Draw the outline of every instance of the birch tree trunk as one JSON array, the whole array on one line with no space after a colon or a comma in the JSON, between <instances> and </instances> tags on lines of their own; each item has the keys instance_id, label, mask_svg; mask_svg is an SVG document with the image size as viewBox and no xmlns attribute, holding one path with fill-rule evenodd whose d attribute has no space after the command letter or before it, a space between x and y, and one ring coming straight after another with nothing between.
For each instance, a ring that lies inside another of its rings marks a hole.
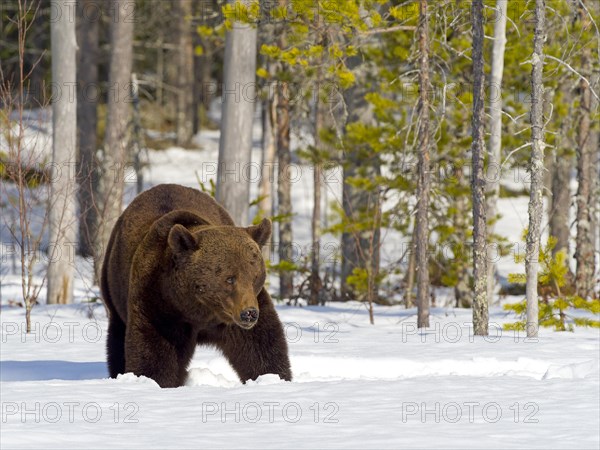
<instances>
[{"instance_id":1,"label":"birch tree trunk","mask_svg":"<svg viewBox=\"0 0 600 450\"><path fill-rule=\"evenodd\" d=\"M79 43L77 66L77 89L78 93L77 112L78 145L79 149L78 181L79 185L78 195L80 212L79 229L79 253L84 256L92 256L95 232L97 210L94 199L94 192L97 187L97 169L96 152L98 148L97 123L97 106L99 94L98 82L99 30L99 19L88 12L99 5L93 0L83 0L78 3L77 25L78 45Z\"/></svg>"},{"instance_id":2,"label":"birch tree trunk","mask_svg":"<svg viewBox=\"0 0 600 450\"><path fill-rule=\"evenodd\" d=\"M429 327L429 280L428 253L429 235L428 222L430 183L430 156L429 152L430 140L430 123L429 100L430 81L429 70L429 41L428 0L420 0L419 29L419 48L420 52L419 73L420 96L419 101L419 129L418 134L419 150L417 195L416 240L417 305L418 311L418 328L424 328Z\"/></svg>"},{"instance_id":3,"label":"birch tree trunk","mask_svg":"<svg viewBox=\"0 0 600 450\"><path fill-rule=\"evenodd\" d=\"M535 7L535 21L534 48L532 59L533 66L531 79L532 95L531 117L532 133L532 150L529 170L531 178L530 197L528 212L529 218L529 225L526 243L526 254L525 258L526 272L526 329L528 337L537 337L539 324L538 313L538 296L537 292L538 282L539 254L542 216L543 211L542 192L543 185L544 153L545 146L544 137L543 101L544 97L543 75L545 28L545 0L536 0Z\"/></svg>"},{"instance_id":4,"label":"birch tree trunk","mask_svg":"<svg viewBox=\"0 0 600 450\"><path fill-rule=\"evenodd\" d=\"M492 53L490 101L490 134L488 158L487 196L487 234L490 239L494 234L496 217L498 213L497 205L500 191L502 134L502 109L503 105L502 92L505 48L506 43L507 6L508 0L497 0L494 33L494 40ZM487 297L489 301L493 298L495 283L495 265L494 260L498 255L498 245L488 245L487 252L487 262L488 266L487 279Z\"/></svg>"},{"instance_id":5,"label":"birch tree trunk","mask_svg":"<svg viewBox=\"0 0 600 450\"><path fill-rule=\"evenodd\" d=\"M251 162L252 138L252 129L256 98L256 87L257 29L249 25L234 21L231 30L227 32L225 49L222 117L216 192L217 200L228 210L237 226L248 226L250 186L246 174Z\"/></svg>"},{"instance_id":6,"label":"birch tree trunk","mask_svg":"<svg viewBox=\"0 0 600 450\"><path fill-rule=\"evenodd\" d=\"M596 220L598 193L595 188L597 184L598 162L598 140L595 122L591 121L593 116L597 122L598 112L598 103L596 98L592 93L593 88L597 94L599 90L599 80L597 57L594 65L594 56L590 48L585 48L582 55L582 72L587 80L581 80L579 87L581 93L579 122L577 126L577 173L578 187L576 199L577 207L577 232L575 258L577 263L576 270L575 284L577 295L583 298L590 298L594 296L596 268L595 254ZM586 29L591 26L589 18L581 4L578 8L578 15Z\"/></svg>"},{"instance_id":7,"label":"birch tree trunk","mask_svg":"<svg viewBox=\"0 0 600 450\"><path fill-rule=\"evenodd\" d=\"M472 132L473 136L472 153L473 178L472 183L473 205L473 272L474 282L473 319L474 335L488 335L488 321L487 274L486 233L487 229L485 201L484 152L485 145L484 138L484 109L485 79L483 49L484 39L483 16L483 0L474 0L472 4L473 36L473 74L474 82Z\"/></svg>"},{"instance_id":8,"label":"birch tree trunk","mask_svg":"<svg viewBox=\"0 0 600 450\"><path fill-rule=\"evenodd\" d=\"M113 228L121 212L124 188L124 173L128 159L128 126L131 114L131 106L129 101L133 54L133 27L134 21L131 16L131 2L120 0L111 0L109 10L113 16L110 21L110 45L111 49L109 67L109 93L107 101L107 116L98 192L95 196L99 211L99 223L97 229L95 248L95 270L98 280L105 250Z\"/></svg>"},{"instance_id":9,"label":"birch tree trunk","mask_svg":"<svg viewBox=\"0 0 600 450\"><path fill-rule=\"evenodd\" d=\"M77 222L76 215L76 182L75 178L77 127L77 99L68 88L76 83L76 35L75 20L66 13L51 22L52 80L59 87L62 94L53 99L53 152L52 181L49 211L49 244L48 287L47 304L61 304L72 303L73 289L73 267L75 252ZM55 10L66 12L68 0L53 0L52 5Z\"/></svg>"},{"instance_id":10,"label":"birch tree trunk","mask_svg":"<svg viewBox=\"0 0 600 450\"><path fill-rule=\"evenodd\" d=\"M185 147L189 146L194 132L194 54L192 36L192 27L191 23L192 15L192 4L191 0L178 0L172 3L175 8L176 18L178 21L177 31L178 45L177 51L178 57L177 86L176 125L176 141L177 145Z\"/></svg>"}]
</instances>

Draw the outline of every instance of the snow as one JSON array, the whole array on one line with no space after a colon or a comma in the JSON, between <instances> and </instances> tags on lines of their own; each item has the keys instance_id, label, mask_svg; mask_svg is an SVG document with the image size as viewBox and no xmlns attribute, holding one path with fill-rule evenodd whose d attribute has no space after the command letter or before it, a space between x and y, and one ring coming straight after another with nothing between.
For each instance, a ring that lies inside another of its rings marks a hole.
<instances>
[{"instance_id":1,"label":"snow","mask_svg":"<svg viewBox=\"0 0 600 450\"><path fill-rule=\"evenodd\" d=\"M543 328L537 340L526 339L522 333L502 331L502 324L515 320L500 308L500 303L521 301L520 297L497 299L490 312L490 337L472 336L471 310L453 308L453 295L450 289L437 289L437 307L431 310L431 327L422 331L416 329L416 310L398 306L375 306L375 325L370 325L365 305L355 302L316 307L276 305L288 338L294 381L287 383L270 373L242 384L224 358L212 348L197 347L185 387L161 390L153 380L128 373L109 380L105 352L107 320L103 305L92 300L100 295L93 283L91 261L76 257L75 305L45 305L45 288L32 312L32 334L24 333L24 309L14 305L20 296L20 279L13 270L14 257L3 209L0 323L0 448L8 448L262 448L556 448L600 448L600 330L577 328L574 333L558 333ZM145 177L146 187L169 181L198 188L198 179L206 183L215 177L219 132L206 130L194 138L201 150L172 149L148 152L151 166ZM500 199L497 232L514 244L512 253L498 261L499 277L524 270L513 258L524 249L520 236L527 225L527 197ZM294 210L294 236L298 259L308 254L313 175L311 167L298 164L292 190ZM27 138L44 163L51 149L49 114L41 110L28 113ZM382 264L397 259L408 239L392 231L385 233ZM341 201L341 172L333 170L327 178L325 204ZM322 252L332 264L339 239L325 234ZM47 260L42 242L34 281L40 284ZM253 165L260 162L260 127L254 129ZM127 176L126 201L135 196L135 178ZM269 290L276 292L276 277L270 277ZM293 136L294 146L302 145L303 135ZM252 198L257 196L258 180L252 181Z\"/></svg>"},{"instance_id":2,"label":"snow","mask_svg":"<svg viewBox=\"0 0 600 450\"><path fill-rule=\"evenodd\" d=\"M559 441L561 447L599 448L599 331L579 329L574 333L557 333L543 329L538 340L529 340L515 332L501 331L500 324L509 319L500 309L492 309L490 337L473 337L468 310L442 308L433 310L431 327L422 333L415 328L415 309L375 306L376 326L370 326L364 305L354 302L325 307L277 307L288 336L294 381L289 383L270 373L242 385L224 358L213 349L199 347L192 361L187 386L175 389L160 389L153 380L128 374L109 380L104 357L106 318L102 305L37 306L33 310L34 333L27 335L22 332L23 310L4 306L0 315L1 335L0 393L2 400L2 448L63 448L98 447L109 448L187 448L209 447L288 448L412 448L437 446L448 448L554 448Z\"/></svg>"}]
</instances>

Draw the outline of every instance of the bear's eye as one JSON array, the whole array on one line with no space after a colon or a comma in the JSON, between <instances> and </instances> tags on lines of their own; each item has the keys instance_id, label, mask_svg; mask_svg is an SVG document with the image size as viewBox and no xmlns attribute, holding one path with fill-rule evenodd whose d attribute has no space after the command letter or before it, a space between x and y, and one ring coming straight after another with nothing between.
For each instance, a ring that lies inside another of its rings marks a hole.
<instances>
[{"instance_id":1,"label":"bear's eye","mask_svg":"<svg viewBox=\"0 0 600 450\"><path fill-rule=\"evenodd\" d=\"M232 277L228 277L226 280L227 283L233 285L235 282L235 277L231 276Z\"/></svg>"}]
</instances>

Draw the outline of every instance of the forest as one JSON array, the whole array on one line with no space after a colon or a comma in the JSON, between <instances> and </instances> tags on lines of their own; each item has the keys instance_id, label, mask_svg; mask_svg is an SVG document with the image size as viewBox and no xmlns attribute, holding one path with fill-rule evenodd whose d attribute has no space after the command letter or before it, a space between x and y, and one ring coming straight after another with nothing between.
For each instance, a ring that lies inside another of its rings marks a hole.
<instances>
[{"instance_id":1,"label":"forest","mask_svg":"<svg viewBox=\"0 0 600 450\"><path fill-rule=\"evenodd\" d=\"M110 232L132 189L141 192L150 163L147 153L175 146L190 152L203 152L193 137L203 131L220 130L218 160L197 168L197 187L216 196L241 226L269 218L276 224L272 242L266 251L278 298L292 304L324 305L330 302L356 300L366 303L373 323L373 304L417 306L418 327L427 327L438 289L451 290L456 307L472 308L475 334L487 335L488 309L507 295L522 295L526 302L510 305L519 319L514 325L535 336L539 323L561 329L572 326L564 311L578 308L598 314L599 180L600 5L592 0L482 1L388 1L384 0L312 1L68 1L8 0L1 4L0 71L3 275L10 260L22 278L22 302L29 313L47 283L47 304L72 303L75 257L50 257L42 283L33 280L38 252L92 258L96 279ZM299 167L313 172L309 243L298 243L291 191ZM30 148L28 113L52 108L52 155ZM503 214L501 200L528 197L528 213L516 243L497 225ZM508 255L519 267L516 273L498 273L497 262ZM252 159L254 125L260 126L260 160ZM329 180L339 177L341 195L333 195ZM386 251L387 241L397 239L403 244ZM599 326L597 320L577 319L581 325Z\"/></svg>"},{"instance_id":2,"label":"forest","mask_svg":"<svg viewBox=\"0 0 600 450\"><path fill-rule=\"evenodd\" d=\"M0 448L8 448L418 448L600 448L600 0L0 0Z\"/></svg>"}]
</instances>

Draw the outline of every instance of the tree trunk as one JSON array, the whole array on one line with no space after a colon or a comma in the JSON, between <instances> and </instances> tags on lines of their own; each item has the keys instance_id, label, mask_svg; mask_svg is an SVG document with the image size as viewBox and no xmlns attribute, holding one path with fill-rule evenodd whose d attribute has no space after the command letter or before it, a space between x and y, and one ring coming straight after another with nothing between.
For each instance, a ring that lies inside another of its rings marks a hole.
<instances>
[{"instance_id":1,"label":"tree trunk","mask_svg":"<svg viewBox=\"0 0 600 450\"><path fill-rule=\"evenodd\" d=\"M323 126L322 107L317 94L315 109L314 129L315 149L315 158L313 162L314 169L313 188L313 212L311 224L312 239L311 254L311 268L309 305L319 305L319 297L322 287L322 282L319 274L320 264L320 248L321 226L321 202L322 180L322 168L320 160L321 142L319 134Z\"/></svg>"},{"instance_id":2,"label":"tree trunk","mask_svg":"<svg viewBox=\"0 0 600 450\"><path fill-rule=\"evenodd\" d=\"M144 157L144 140L142 136L142 123L140 109L139 86L139 82L136 73L132 73L131 91L132 105L133 106L132 117L131 149L133 161L133 166L136 176L136 194L140 194L144 189L144 167L147 163Z\"/></svg>"},{"instance_id":3,"label":"tree trunk","mask_svg":"<svg viewBox=\"0 0 600 450\"><path fill-rule=\"evenodd\" d=\"M380 263L379 256L380 235L381 223L381 206L380 193L377 191L374 201L374 213L375 215L373 229L371 233L371 244L369 250L368 272L367 295L370 325L374 325L374 304L378 298L378 279Z\"/></svg>"},{"instance_id":4,"label":"tree trunk","mask_svg":"<svg viewBox=\"0 0 600 450\"><path fill-rule=\"evenodd\" d=\"M206 69L210 69L210 64L206 58L207 49L203 47L203 55L197 55L195 49L203 44L200 35L192 27L190 31L192 43L193 57L193 97L192 101L193 121L193 134L197 134L201 128L201 117L200 112L202 108L202 117L206 111L202 102L204 89L207 85L205 78L205 73ZM195 19L194 23L202 25L206 25L206 18L205 3L196 1L192 1L192 14Z\"/></svg>"},{"instance_id":5,"label":"tree trunk","mask_svg":"<svg viewBox=\"0 0 600 450\"><path fill-rule=\"evenodd\" d=\"M46 49L48 44L47 13L44 9L49 7L48 2L41 0L34 0L31 5L32 11L38 11L33 18L33 22L30 29L31 35L29 39L33 47L36 51L31 52L25 51L25 70L29 73L28 78L28 90L26 100L27 105L31 108L39 108L47 106L48 102L46 83L44 78L48 70L46 58L40 57L43 50ZM2 20L6 20L3 16ZM9 4L11 2L4 2Z\"/></svg>"},{"instance_id":6,"label":"tree trunk","mask_svg":"<svg viewBox=\"0 0 600 450\"><path fill-rule=\"evenodd\" d=\"M273 205L275 197L275 176L274 171L276 155L276 143L273 122L275 120L274 103L274 99L272 96L263 102L262 121L263 125L262 136L262 148L261 177L259 187L259 194L260 200L258 205L260 213L263 217L269 217L273 216ZM265 245L262 250L265 260L270 258L273 247L272 243L275 238L272 234L270 245Z\"/></svg>"},{"instance_id":7,"label":"tree trunk","mask_svg":"<svg viewBox=\"0 0 600 450\"><path fill-rule=\"evenodd\" d=\"M200 99L205 118L209 112L214 93L216 92L216 84L211 75L211 68L214 63L214 55L211 48L205 50L205 52L199 59L198 65L200 66L200 70L196 70L197 78L200 82L199 91L200 89Z\"/></svg>"},{"instance_id":8,"label":"tree trunk","mask_svg":"<svg viewBox=\"0 0 600 450\"><path fill-rule=\"evenodd\" d=\"M572 118L574 113L570 107L569 114L562 120L560 133L557 137L557 147L553 154L553 160L551 176L551 197L549 219L549 234L558 240L553 250L553 255L564 249L569 256L570 226L570 211L572 195L570 186L571 174L574 165L573 150L575 146L570 137L569 133L573 126ZM562 91L562 101L568 104L572 105L573 101L570 84Z\"/></svg>"},{"instance_id":9,"label":"tree trunk","mask_svg":"<svg viewBox=\"0 0 600 450\"><path fill-rule=\"evenodd\" d=\"M591 87L586 80L581 80L579 87L581 94L579 122L577 126L577 173L578 187L576 199L577 207L577 232L575 258L577 263L576 270L575 284L577 295L583 298L590 298L594 296L596 268L595 254L596 216L598 193L594 188L597 184L598 162L598 139L592 117L597 120L598 114L598 103L596 98L592 93L592 89L599 90L597 61L594 68L594 57L590 48L583 49L581 70L586 79L591 82ZM579 19L587 29L591 26L588 15L580 4L578 10Z\"/></svg>"},{"instance_id":10,"label":"tree trunk","mask_svg":"<svg viewBox=\"0 0 600 450\"><path fill-rule=\"evenodd\" d=\"M496 19L494 29L494 41L492 55L490 101L491 129L490 134L488 160L487 195L487 206L486 217L488 222L487 227L487 235L490 240L494 235L496 217L498 213L497 205L500 191L502 134L502 109L503 105L502 92L505 48L506 43L507 6L508 0L496 0ZM495 283L495 265L494 260L498 254L498 245L489 245L487 251L488 268L487 275L487 300L493 299Z\"/></svg>"},{"instance_id":11,"label":"tree trunk","mask_svg":"<svg viewBox=\"0 0 600 450\"><path fill-rule=\"evenodd\" d=\"M473 71L474 85L472 129L473 138L472 153L473 178L472 183L473 207L473 272L474 282L473 319L474 335L488 335L488 307L487 288L486 219L484 163L484 152L485 146L484 135L485 81L483 47L484 41L483 12L483 0L474 0L472 4L473 38Z\"/></svg>"},{"instance_id":12,"label":"tree trunk","mask_svg":"<svg viewBox=\"0 0 600 450\"><path fill-rule=\"evenodd\" d=\"M278 230L278 251L280 268L279 272L280 290L280 297L290 299L293 293L294 272L290 270L293 263L292 207L290 169L291 161L290 126L290 96L288 83L280 80L277 85L275 94L276 128L275 132L277 151L277 214L280 218ZM277 44L282 50L288 47L285 29L281 29ZM278 6L285 10L288 6L288 0L279 0Z\"/></svg>"},{"instance_id":13,"label":"tree trunk","mask_svg":"<svg viewBox=\"0 0 600 450\"><path fill-rule=\"evenodd\" d=\"M279 236L278 251L280 264L284 263L292 264L292 246L293 242L290 168L291 162L290 135L290 110L288 86L286 82L280 82L278 86L277 101L277 132L278 182L277 187L278 196ZM291 298L293 291L293 272L284 266L279 272L281 298ZM279 48L285 48L284 44Z\"/></svg>"},{"instance_id":14,"label":"tree trunk","mask_svg":"<svg viewBox=\"0 0 600 450\"><path fill-rule=\"evenodd\" d=\"M538 297L537 293L541 226L543 207L542 197L545 143L544 138L543 102L544 96L543 75L545 28L545 0L536 0L535 7L535 20L534 51L532 57L533 66L531 79L532 93L531 120L532 130L532 150L529 170L531 176L530 199L528 211L529 219L529 225L526 243L526 254L525 258L526 270L526 300L527 304L526 313L527 317L526 327L527 337L537 337L539 324L538 313Z\"/></svg>"},{"instance_id":15,"label":"tree trunk","mask_svg":"<svg viewBox=\"0 0 600 450\"><path fill-rule=\"evenodd\" d=\"M591 240L592 248L595 249L595 254L600 254L600 131L596 130L595 135L595 140L597 143L596 151L592 158L592 162L590 166L591 192ZM596 299L600 298L600 275L596 271L595 278L596 282L592 286L592 298ZM595 86L596 92L600 92L600 80L597 79ZM600 123L599 112L597 108L595 119L596 123ZM595 266L595 271L599 268Z\"/></svg>"},{"instance_id":16,"label":"tree trunk","mask_svg":"<svg viewBox=\"0 0 600 450\"><path fill-rule=\"evenodd\" d=\"M78 3L77 28L79 48L78 52L77 79L78 98L77 105L77 120L79 155L78 176L79 189L78 193L80 214L79 229L79 251L82 256L92 256L97 222L97 211L93 195L98 183L96 153L98 148L97 125L97 107L99 94L98 80L99 36L98 19L89 13L99 6L97 0L83 0Z\"/></svg>"},{"instance_id":17,"label":"tree trunk","mask_svg":"<svg viewBox=\"0 0 600 450\"><path fill-rule=\"evenodd\" d=\"M427 0L420 0L419 35L420 65L419 72L420 95L419 102L419 150L417 195L416 242L417 303L418 311L418 328L429 328L429 261L428 257L429 235L428 219L430 186L430 156L429 152L430 140L430 130L429 93L430 89L429 60L429 37L428 4Z\"/></svg>"},{"instance_id":18,"label":"tree trunk","mask_svg":"<svg viewBox=\"0 0 600 450\"><path fill-rule=\"evenodd\" d=\"M75 241L77 224L76 215L76 185L75 181L77 126L77 99L65 94L54 99L52 107L53 117L53 167L51 192L49 210L49 241L48 289L47 304L61 304L72 303L73 291L73 268L75 252L73 245ZM73 86L76 81L76 36L75 21L64 13L51 23L52 79L55 84L61 87L63 93L68 92L66 86ZM52 5L57 10L66 12L68 1L64 0L53 0Z\"/></svg>"},{"instance_id":19,"label":"tree trunk","mask_svg":"<svg viewBox=\"0 0 600 450\"><path fill-rule=\"evenodd\" d=\"M194 33L194 46L202 45L203 51L201 55L195 57L195 87L196 101L199 102L195 107L194 112L198 117L197 128L201 127L202 119L206 120L213 97L217 90L216 83L212 78L212 69L215 65L215 50L211 42L203 42L198 33ZM199 17L202 25L210 26L211 11L215 11L219 8L214 0L208 3L200 1L194 3L195 12L194 16ZM201 109L202 116L198 115Z\"/></svg>"},{"instance_id":20,"label":"tree trunk","mask_svg":"<svg viewBox=\"0 0 600 450\"><path fill-rule=\"evenodd\" d=\"M109 93L107 101L107 115L101 172L96 200L99 210L99 223L96 238L95 268L98 280L103 260L104 253L112 230L121 212L124 188L124 179L126 166L128 159L128 126L131 111L129 99L133 52L133 20L131 20L131 3L117 0L111 0L110 11L113 16L110 21L110 45L111 49L109 67Z\"/></svg>"},{"instance_id":21,"label":"tree trunk","mask_svg":"<svg viewBox=\"0 0 600 450\"><path fill-rule=\"evenodd\" d=\"M566 152L560 152L558 148L554 163L553 174L551 182L552 197L550 223L550 235L557 239L557 243L553 251L553 255L562 250L569 252L570 224L570 217L569 213L571 204L571 196L570 186L571 174L573 167L573 157Z\"/></svg>"},{"instance_id":22,"label":"tree trunk","mask_svg":"<svg viewBox=\"0 0 600 450\"><path fill-rule=\"evenodd\" d=\"M412 234L409 251L409 258L406 279L405 309L413 307L413 294L416 264L415 239L416 228Z\"/></svg>"},{"instance_id":23,"label":"tree trunk","mask_svg":"<svg viewBox=\"0 0 600 450\"><path fill-rule=\"evenodd\" d=\"M275 166L276 150L276 139L274 122L276 121L275 100L275 95L270 88L268 96L263 102L262 107L262 151L261 176L259 186L259 209L264 217L269 217L273 215L274 190L275 180L273 170ZM273 64L270 64L268 70L274 77Z\"/></svg>"},{"instance_id":24,"label":"tree trunk","mask_svg":"<svg viewBox=\"0 0 600 450\"><path fill-rule=\"evenodd\" d=\"M177 78L176 133L176 141L177 145L185 147L189 146L194 132L194 53L193 45L191 20L192 12L192 4L191 0L178 0L172 3L175 9L176 19L178 20L177 33L178 42L177 47L178 65Z\"/></svg>"},{"instance_id":25,"label":"tree trunk","mask_svg":"<svg viewBox=\"0 0 600 450\"><path fill-rule=\"evenodd\" d=\"M221 125L221 136L219 150L219 169L217 175L216 198L230 213L235 223L241 226L247 226L249 219L249 204L250 186L247 171L251 164L252 132L256 98L255 92L257 45L257 28L235 21L231 30L227 32L225 51L224 69L223 106Z\"/></svg>"}]
</instances>

